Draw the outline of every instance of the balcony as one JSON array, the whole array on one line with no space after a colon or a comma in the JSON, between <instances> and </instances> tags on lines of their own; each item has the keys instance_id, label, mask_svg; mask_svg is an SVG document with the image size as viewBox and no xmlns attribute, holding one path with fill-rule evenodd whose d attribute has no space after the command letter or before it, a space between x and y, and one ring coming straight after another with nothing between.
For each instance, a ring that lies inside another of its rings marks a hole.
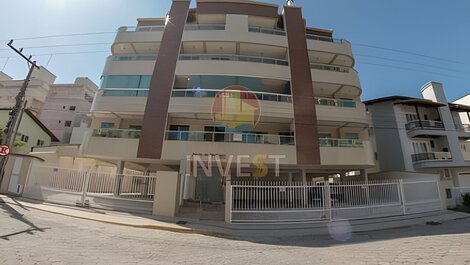
<instances>
[{"instance_id":1,"label":"balcony","mask_svg":"<svg viewBox=\"0 0 470 265\"><path fill-rule=\"evenodd\" d=\"M282 36L287 36L286 31L279 29L268 28L258 27L249 27L248 30L249 32L262 33L266 34Z\"/></svg>"},{"instance_id":2,"label":"balcony","mask_svg":"<svg viewBox=\"0 0 470 265\"><path fill-rule=\"evenodd\" d=\"M446 160L452 160L452 156L450 152L433 152L431 153L426 153L412 154L412 161L415 163L423 161L427 161Z\"/></svg>"},{"instance_id":3,"label":"balcony","mask_svg":"<svg viewBox=\"0 0 470 265\"><path fill-rule=\"evenodd\" d=\"M340 99L320 98L316 97L318 98L315 98L315 103L316 105L327 106L339 107L346 108L356 108L357 106L356 101L352 100Z\"/></svg>"},{"instance_id":4,"label":"balcony","mask_svg":"<svg viewBox=\"0 0 470 265\"><path fill-rule=\"evenodd\" d=\"M358 148L363 147L363 145L362 140L356 139L339 139L325 138L321 138L320 137L319 142L320 147L330 147L349 148Z\"/></svg>"},{"instance_id":5,"label":"balcony","mask_svg":"<svg viewBox=\"0 0 470 265\"><path fill-rule=\"evenodd\" d=\"M306 39L311 40L316 40L330 42L339 43L343 43L343 40L341 39L336 39L331 37L316 35L310 34L306 34Z\"/></svg>"},{"instance_id":6,"label":"balcony","mask_svg":"<svg viewBox=\"0 0 470 265\"><path fill-rule=\"evenodd\" d=\"M102 128L100 129L94 129L92 133L92 137L116 138L125 139L139 139L140 137L141 132L140 130L136 130L116 129L106 129Z\"/></svg>"},{"instance_id":7,"label":"balcony","mask_svg":"<svg viewBox=\"0 0 470 265\"><path fill-rule=\"evenodd\" d=\"M118 29L118 32L145 32L160 31L164 31L165 27L166 26L123 26ZM223 24L188 24L185 26L185 30L191 31L192 30L225 30L225 25Z\"/></svg>"},{"instance_id":8,"label":"balcony","mask_svg":"<svg viewBox=\"0 0 470 265\"><path fill-rule=\"evenodd\" d=\"M205 97L212 98L216 98L217 94L223 91L225 92L233 92L229 90L202 89L174 89L172 92L172 97L188 97L207 98ZM291 103L292 99L291 95L282 94L265 92L245 91L233 90L238 94L255 94L258 100L268 101L283 102ZM233 94L227 93L223 97L231 97ZM235 94L234 97L238 98L244 96L239 96Z\"/></svg>"},{"instance_id":9,"label":"balcony","mask_svg":"<svg viewBox=\"0 0 470 265\"><path fill-rule=\"evenodd\" d=\"M470 124L455 124L456 129L459 131L466 132L470 132Z\"/></svg>"},{"instance_id":10,"label":"balcony","mask_svg":"<svg viewBox=\"0 0 470 265\"><path fill-rule=\"evenodd\" d=\"M263 134L241 133L215 132L206 132L184 131L166 131L166 135L165 139L171 141L185 141L208 142L218 142L233 143L256 144L286 145L295 145L295 140L294 136L287 136L275 135Z\"/></svg>"},{"instance_id":11,"label":"balcony","mask_svg":"<svg viewBox=\"0 0 470 265\"><path fill-rule=\"evenodd\" d=\"M405 126L406 130L409 131L420 129L441 130L445 130L444 123L440 121L424 120L415 120L417 121L412 121L407 123Z\"/></svg>"}]
</instances>

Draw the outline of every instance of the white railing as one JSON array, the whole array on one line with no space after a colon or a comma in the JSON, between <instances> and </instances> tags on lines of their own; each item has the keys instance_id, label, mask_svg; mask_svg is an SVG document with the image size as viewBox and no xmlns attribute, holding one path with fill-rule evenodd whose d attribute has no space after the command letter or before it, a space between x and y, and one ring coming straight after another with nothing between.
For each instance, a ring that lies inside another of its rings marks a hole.
<instances>
[{"instance_id":1,"label":"white railing","mask_svg":"<svg viewBox=\"0 0 470 265\"><path fill-rule=\"evenodd\" d=\"M442 209L438 185L437 181L404 182L399 180L356 182L352 181L345 183L309 183L305 185L301 182L241 181L232 182L230 193L231 199L226 201L231 203L230 207L231 211L230 222L249 223L305 222L338 219L359 219L377 217L393 216L430 211L436 211Z\"/></svg>"},{"instance_id":2,"label":"white railing","mask_svg":"<svg viewBox=\"0 0 470 265\"><path fill-rule=\"evenodd\" d=\"M131 201L147 201L152 202L155 194L156 176L129 175L97 172L82 170L33 165L30 172L23 196L34 199L59 203L86 205L91 198L98 204L105 199L110 200L117 199Z\"/></svg>"}]
</instances>

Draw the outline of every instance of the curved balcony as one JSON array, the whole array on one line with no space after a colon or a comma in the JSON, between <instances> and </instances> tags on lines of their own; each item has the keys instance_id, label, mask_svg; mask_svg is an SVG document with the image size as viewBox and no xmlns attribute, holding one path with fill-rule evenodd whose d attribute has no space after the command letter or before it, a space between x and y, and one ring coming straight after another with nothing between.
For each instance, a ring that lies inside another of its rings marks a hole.
<instances>
[{"instance_id":1,"label":"curved balcony","mask_svg":"<svg viewBox=\"0 0 470 265\"><path fill-rule=\"evenodd\" d=\"M427 161L452 160L452 156L450 152L434 152L430 153L424 153L412 154L412 160L414 163L423 161Z\"/></svg>"},{"instance_id":2,"label":"curved balcony","mask_svg":"<svg viewBox=\"0 0 470 265\"><path fill-rule=\"evenodd\" d=\"M203 97L215 98L219 92L221 92L222 90L209 89L174 89L172 92L172 97L192 97L205 98ZM292 103L292 96L290 95L274 93L265 92L247 91L242 91L236 90L232 91L228 90L224 90L223 91L228 92L234 92L242 94L252 94L256 95L257 99L261 100ZM225 97L230 97L230 94L226 94ZM234 96L238 98L240 96Z\"/></svg>"},{"instance_id":3,"label":"curved balcony","mask_svg":"<svg viewBox=\"0 0 470 265\"><path fill-rule=\"evenodd\" d=\"M165 140L174 141L185 141L208 142L220 142L233 143L256 144L262 144L285 145L295 145L295 136L287 136L264 134L243 133L221 132L207 132L185 131L166 131Z\"/></svg>"},{"instance_id":4,"label":"curved balcony","mask_svg":"<svg viewBox=\"0 0 470 265\"><path fill-rule=\"evenodd\" d=\"M146 73L151 74L151 71L157 58L157 55L117 55L109 57L103 74L105 75L122 73L129 74L129 69L134 69L131 71L139 74ZM288 66L289 64L288 60L266 57L238 55L216 54L183 54L179 56L179 62L192 61L202 61L227 62L256 63L279 66ZM313 63L309 65L313 71L318 70L332 72L337 72L346 74L350 73L357 74L356 70L350 67L337 65ZM283 68L269 68L265 71L268 73L282 73L283 77L288 77L287 75L288 71ZM244 67L238 66L240 68Z\"/></svg>"}]
</instances>

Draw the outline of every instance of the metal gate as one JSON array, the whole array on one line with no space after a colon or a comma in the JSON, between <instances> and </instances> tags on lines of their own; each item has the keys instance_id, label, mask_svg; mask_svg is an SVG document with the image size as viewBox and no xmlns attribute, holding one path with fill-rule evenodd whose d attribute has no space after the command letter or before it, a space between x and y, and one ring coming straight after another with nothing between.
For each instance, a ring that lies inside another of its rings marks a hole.
<instances>
[{"instance_id":1,"label":"metal gate","mask_svg":"<svg viewBox=\"0 0 470 265\"><path fill-rule=\"evenodd\" d=\"M301 182L268 182L256 181L234 182L230 190L230 207L231 211L230 222L243 223L307 222L324 220L345 219L360 219L378 217L394 216L415 213L442 210L438 181L407 182L400 180L387 180L389 181L350 182L318 185L311 183L305 185Z\"/></svg>"},{"instance_id":2,"label":"metal gate","mask_svg":"<svg viewBox=\"0 0 470 265\"><path fill-rule=\"evenodd\" d=\"M87 206L128 211L143 212L147 213L152 211L156 184L156 177L152 176L113 174L45 166L32 165L23 193L23 197L32 199L61 204Z\"/></svg>"}]
</instances>

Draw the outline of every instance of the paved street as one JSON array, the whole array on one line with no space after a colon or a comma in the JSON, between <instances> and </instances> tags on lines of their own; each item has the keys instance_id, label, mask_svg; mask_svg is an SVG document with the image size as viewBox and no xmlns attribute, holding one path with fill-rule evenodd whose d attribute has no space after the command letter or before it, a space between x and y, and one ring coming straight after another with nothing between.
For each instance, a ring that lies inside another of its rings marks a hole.
<instances>
[{"instance_id":1,"label":"paved street","mask_svg":"<svg viewBox=\"0 0 470 265\"><path fill-rule=\"evenodd\" d=\"M463 219L449 222L436 226L425 225L384 231L353 234L351 239L344 243L333 240L329 236L278 238L246 238L236 240L189 234L179 234L155 230L126 227L78 219L0 203L0 264L181 264L350 264L470 264L470 219Z\"/></svg>"}]
</instances>

